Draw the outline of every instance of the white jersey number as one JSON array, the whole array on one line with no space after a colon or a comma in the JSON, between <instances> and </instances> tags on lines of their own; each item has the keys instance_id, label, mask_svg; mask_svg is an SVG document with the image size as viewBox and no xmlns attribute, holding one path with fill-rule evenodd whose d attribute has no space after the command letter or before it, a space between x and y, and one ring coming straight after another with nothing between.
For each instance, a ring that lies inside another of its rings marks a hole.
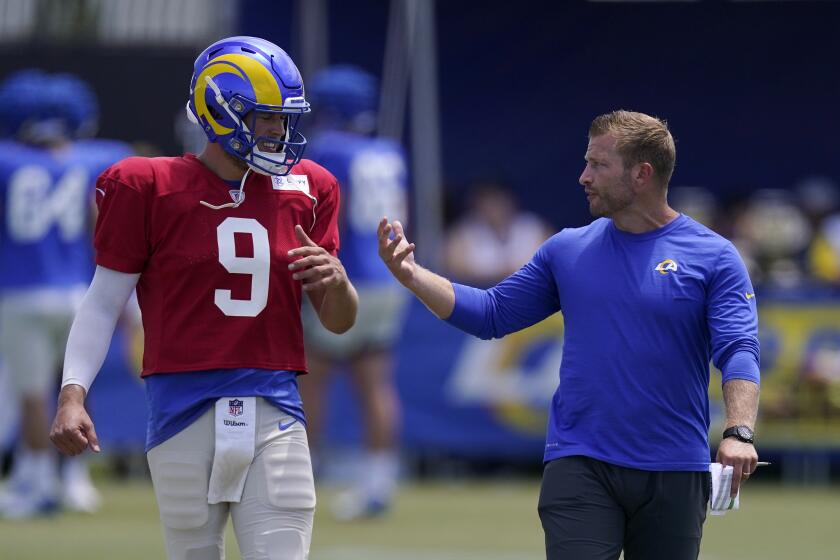
<instances>
[{"instance_id":1,"label":"white jersey number","mask_svg":"<svg viewBox=\"0 0 840 560\"><path fill-rule=\"evenodd\" d=\"M363 233L376 232L380 218L384 216L405 222L407 205L405 188L406 172L404 161L397 153L369 151L360 154L354 159L350 167L349 174L351 189L348 219L352 228Z\"/></svg>"},{"instance_id":2,"label":"white jersey number","mask_svg":"<svg viewBox=\"0 0 840 560\"><path fill-rule=\"evenodd\" d=\"M225 315L241 317L255 317L266 307L268 297L270 262L270 251L267 229L254 219L228 217L217 227L217 237L220 262L229 273L251 275L251 298L245 300L233 299L230 290L219 289L215 290L215 304ZM240 257L235 254L235 233L251 235L253 247L253 257Z\"/></svg>"},{"instance_id":3,"label":"white jersey number","mask_svg":"<svg viewBox=\"0 0 840 560\"><path fill-rule=\"evenodd\" d=\"M10 178L8 189L7 220L10 238L20 243L32 243L43 239L54 225L58 226L60 235L63 241L70 242L78 238L83 232L88 213L86 207L87 199L86 194L89 181L88 171L83 167L74 167L69 169L54 183L52 176L47 169L36 165L20 167Z\"/></svg>"}]
</instances>

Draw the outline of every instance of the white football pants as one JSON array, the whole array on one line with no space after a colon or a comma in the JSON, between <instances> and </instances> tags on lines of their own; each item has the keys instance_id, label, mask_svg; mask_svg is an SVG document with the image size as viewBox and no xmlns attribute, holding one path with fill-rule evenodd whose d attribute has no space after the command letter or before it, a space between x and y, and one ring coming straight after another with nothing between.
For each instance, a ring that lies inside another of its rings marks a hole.
<instances>
[{"instance_id":1,"label":"white football pants","mask_svg":"<svg viewBox=\"0 0 840 560\"><path fill-rule=\"evenodd\" d=\"M208 490L215 449L214 408L210 409L191 425L148 452L147 456L164 531L169 560L224 560L224 527L230 514L243 560L307 560L309 551L316 502L311 462L305 428L300 422L291 423L293 418L261 398L257 398L255 456L249 468L240 503L226 502L208 505Z\"/></svg>"}]
</instances>

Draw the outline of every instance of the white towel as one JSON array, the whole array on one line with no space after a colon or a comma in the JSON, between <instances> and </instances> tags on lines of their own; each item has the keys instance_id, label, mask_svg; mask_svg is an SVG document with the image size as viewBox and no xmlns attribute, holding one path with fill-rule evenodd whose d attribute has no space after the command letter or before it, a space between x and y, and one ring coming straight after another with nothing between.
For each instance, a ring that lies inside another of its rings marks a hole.
<instances>
[{"instance_id":1,"label":"white towel","mask_svg":"<svg viewBox=\"0 0 840 560\"><path fill-rule=\"evenodd\" d=\"M739 509L740 487L737 495L733 498L730 497L731 485L733 474L733 467L730 465L724 466L719 463L711 463L709 469L711 474L712 484L712 491L710 499L710 511L711 515L725 515L727 511Z\"/></svg>"},{"instance_id":2,"label":"white towel","mask_svg":"<svg viewBox=\"0 0 840 560\"><path fill-rule=\"evenodd\" d=\"M215 450L208 491L208 504L224 502L240 502L249 467L253 459L255 451L256 397L225 397L217 400L215 407Z\"/></svg>"}]
</instances>

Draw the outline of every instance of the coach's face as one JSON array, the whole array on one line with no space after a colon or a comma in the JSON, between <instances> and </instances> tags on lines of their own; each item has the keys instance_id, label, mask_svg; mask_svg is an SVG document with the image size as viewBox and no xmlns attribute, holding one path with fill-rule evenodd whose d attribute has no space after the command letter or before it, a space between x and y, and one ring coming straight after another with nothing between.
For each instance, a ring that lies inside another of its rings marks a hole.
<instances>
[{"instance_id":1,"label":"coach's face","mask_svg":"<svg viewBox=\"0 0 840 560\"><path fill-rule=\"evenodd\" d=\"M635 196L631 181L630 170L625 169L623 159L616 150L616 138L610 134L604 134L590 139L585 157L586 165L579 179L579 183L584 187L588 202L590 213L595 217L610 217L631 205L634 200Z\"/></svg>"}]
</instances>

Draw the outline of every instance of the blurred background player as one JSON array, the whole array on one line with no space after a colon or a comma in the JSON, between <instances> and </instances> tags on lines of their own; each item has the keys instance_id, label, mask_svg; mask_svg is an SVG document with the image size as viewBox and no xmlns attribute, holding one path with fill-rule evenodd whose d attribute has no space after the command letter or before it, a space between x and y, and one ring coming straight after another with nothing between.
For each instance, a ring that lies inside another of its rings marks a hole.
<instances>
[{"instance_id":1,"label":"blurred background player","mask_svg":"<svg viewBox=\"0 0 840 560\"><path fill-rule=\"evenodd\" d=\"M408 180L404 153L397 143L389 139L374 137L378 99L378 80L359 68L347 65L329 67L315 75L307 90L317 113L308 156L333 172L342 187L341 244L339 255L351 280L359 292L360 306L356 324L348 333L338 336L320 326L310 305L303 310L307 356L311 374L300 380L302 395L307 407L308 431L314 450L321 439L326 408L325 401L331 371L340 365L347 368L358 397L364 430L364 451L361 463L351 470L353 488L341 496L332 508L337 518L347 520L382 514L390 505L398 474L399 403L393 381L394 361L393 348L401 333L406 297L375 252L378 220L382 215L407 217Z\"/></svg>"},{"instance_id":2,"label":"blurred background player","mask_svg":"<svg viewBox=\"0 0 840 560\"><path fill-rule=\"evenodd\" d=\"M48 401L52 393L73 316L92 274L93 264L90 239L95 179L104 168L129 154L127 145L117 142L89 139L95 132L99 106L93 92L86 83L69 74L47 74L35 69L15 73L0 84L0 123L5 137L0 143L0 196L2 200L2 236L0 240L0 351L6 364L11 397L21 405L20 438L14 457L10 478L0 497L0 515L9 518L25 518L51 512L62 506L72 510L91 512L99 507L100 498L81 459L64 460L59 478L58 455L50 446Z\"/></svg>"},{"instance_id":3,"label":"blurred background player","mask_svg":"<svg viewBox=\"0 0 840 560\"><path fill-rule=\"evenodd\" d=\"M494 285L514 272L527 262L538 248L554 232L539 216L521 209L511 188L499 180L492 179L477 181L470 189L467 199L467 212L456 220L446 234L444 245L444 261L447 270L459 281L472 285L485 287Z\"/></svg>"}]
</instances>

